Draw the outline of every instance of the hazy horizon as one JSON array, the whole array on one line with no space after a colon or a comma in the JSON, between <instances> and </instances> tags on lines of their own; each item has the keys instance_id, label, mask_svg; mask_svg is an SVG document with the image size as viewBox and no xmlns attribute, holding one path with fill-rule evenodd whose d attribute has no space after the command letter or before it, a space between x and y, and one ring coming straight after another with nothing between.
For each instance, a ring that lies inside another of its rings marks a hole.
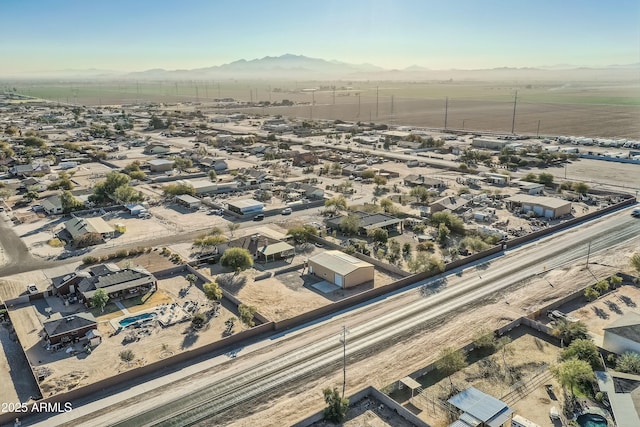
<instances>
[{"instance_id":1,"label":"hazy horizon","mask_svg":"<svg viewBox=\"0 0 640 427\"><path fill-rule=\"evenodd\" d=\"M196 0L181 2L166 0L90 2L71 0L60 2L6 0L0 3L0 14L6 17L0 30L0 53L4 59L0 65L0 76L91 69L127 72L160 68L169 70L203 68L245 59L249 60L288 53L354 64L368 63L387 69L402 69L414 65L435 70L539 67L563 64L578 67L599 67L640 62L640 1L616 0L614 8L610 3L593 0L569 0L560 2L548 0L522 2L457 0L442 2L413 0L296 2L290 0L270 1L249 0L241 3Z\"/></svg>"}]
</instances>

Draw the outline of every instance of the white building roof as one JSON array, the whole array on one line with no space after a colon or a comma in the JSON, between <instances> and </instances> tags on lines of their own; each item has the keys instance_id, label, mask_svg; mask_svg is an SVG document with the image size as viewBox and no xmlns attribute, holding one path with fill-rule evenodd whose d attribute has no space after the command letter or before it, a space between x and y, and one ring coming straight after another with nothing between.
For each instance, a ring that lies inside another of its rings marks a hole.
<instances>
[{"instance_id":1,"label":"white building roof","mask_svg":"<svg viewBox=\"0 0 640 427\"><path fill-rule=\"evenodd\" d=\"M506 199L505 200L509 202L513 202L525 204L536 205L554 209L558 209L572 203L565 200L560 199L551 197L538 196L534 196L518 194L513 196Z\"/></svg>"},{"instance_id":2,"label":"white building roof","mask_svg":"<svg viewBox=\"0 0 640 427\"><path fill-rule=\"evenodd\" d=\"M361 268L368 267L372 267L373 265L337 250L328 250L330 251L325 251L310 258L309 260L321 266L341 275L347 275Z\"/></svg>"}]
</instances>

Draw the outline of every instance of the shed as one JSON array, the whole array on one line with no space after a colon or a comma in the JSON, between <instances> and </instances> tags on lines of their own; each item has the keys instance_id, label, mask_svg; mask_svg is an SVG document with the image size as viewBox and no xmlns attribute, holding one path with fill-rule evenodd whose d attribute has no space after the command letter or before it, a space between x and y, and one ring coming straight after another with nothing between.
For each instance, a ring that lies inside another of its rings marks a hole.
<instances>
[{"instance_id":1,"label":"shed","mask_svg":"<svg viewBox=\"0 0 640 427\"><path fill-rule=\"evenodd\" d=\"M374 281L374 266L367 262L361 260L337 250L331 250L320 253L308 259L308 264L309 272L330 282L345 289L369 282Z\"/></svg>"},{"instance_id":2,"label":"shed","mask_svg":"<svg viewBox=\"0 0 640 427\"><path fill-rule=\"evenodd\" d=\"M511 426L511 419L514 411L505 403L473 387L470 387L450 398L447 402L462 412L459 418L471 425L480 425L490 427L504 427Z\"/></svg>"},{"instance_id":3,"label":"shed","mask_svg":"<svg viewBox=\"0 0 640 427\"><path fill-rule=\"evenodd\" d=\"M228 202L228 210L243 215L249 215L259 213L263 211L264 207L264 203L253 199L242 199Z\"/></svg>"},{"instance_id":4,"label":"shed","mask_svg":"<svg viewBox=\"0 0 640 427\"><path fill-rule=\"evenodd\" d=\"M520 208L523 213L532 212L538 217L555 218L572 213L571 212L571 202L553 197L534 196L518 194L504 200L514 209Z\"/></svg>"},{"instance_id":5,"label":"shed","mask_svg":"<svg viewBox=\"0 0 640 427\"><path fill-rule=\"evenodd\" d=\"M150 167L150 171L155 172L164 172L172 170L174 165L174 161L165 159L154 159L147 162Z\"/></svg>"},{"instance_id":6,"label":"shed","mask_svg":"<svg viewBox=\"0 0 640 427\"><path fill-rule=\"evenodd\" d=\"M198 209L201 205L201 200L187 194L183 194L175 197L175 201L180 204L189 208L190 209Z\"/></svg>"}]
</instances>

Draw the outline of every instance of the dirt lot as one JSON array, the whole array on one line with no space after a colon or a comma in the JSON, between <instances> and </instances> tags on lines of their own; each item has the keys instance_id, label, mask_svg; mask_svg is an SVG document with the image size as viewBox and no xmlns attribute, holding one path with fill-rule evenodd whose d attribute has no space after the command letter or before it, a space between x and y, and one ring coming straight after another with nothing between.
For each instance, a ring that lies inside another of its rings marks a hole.
<instances>
[{"instance_id":1,"label":"dirt lot","mask_svg":"<svg viewBox=\"0 0 640 427\"><path fill-rule=\"evenodd\" d=\"M411 427L415 425L407 421L381 403L374 397L368 396L350 405L344 421L340 425L344 427ZM332 427L336 424L324 421L320 421L309 425L312 427Z\"/></svg>"}]
</instances>

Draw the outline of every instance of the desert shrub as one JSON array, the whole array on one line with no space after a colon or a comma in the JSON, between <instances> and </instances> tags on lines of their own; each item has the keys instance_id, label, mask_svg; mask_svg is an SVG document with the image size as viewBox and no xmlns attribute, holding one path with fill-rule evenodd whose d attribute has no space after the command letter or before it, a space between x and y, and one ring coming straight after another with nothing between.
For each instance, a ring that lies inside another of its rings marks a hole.
<instances>
[{"instance_id":1,"label":"desert shrub","mask_svg":"<svg viewBox=\"0 0 640 427\"><path fill-rule=\"evenodd\" d=\"M97 257L93 256L87 256L82 259L82 263L85 265L89 265L94 264L100 261L101 260Z\"/></svg>"},{"instance_id":2,"label":"desert shrub","mask_svg":"<svg viewBox=\"0 0 640 427\"><path fill-rule=\"evenodd\" d=\"M50 246L55 247L62 247L64 246L64 242L57 238L52 238L47 242Z\"/></svg>"},{"instance_id":3,"label":"desert shrub","mask_svg":"<svg viewBox=\"0 0 640 427\"><path fill-rule=\"evenodd\" d=\"M115 254L114 254L116 258L123 258L127 257L129 253L126 249L122 249L115 252Z\"/></svg>"}]
</instances>

